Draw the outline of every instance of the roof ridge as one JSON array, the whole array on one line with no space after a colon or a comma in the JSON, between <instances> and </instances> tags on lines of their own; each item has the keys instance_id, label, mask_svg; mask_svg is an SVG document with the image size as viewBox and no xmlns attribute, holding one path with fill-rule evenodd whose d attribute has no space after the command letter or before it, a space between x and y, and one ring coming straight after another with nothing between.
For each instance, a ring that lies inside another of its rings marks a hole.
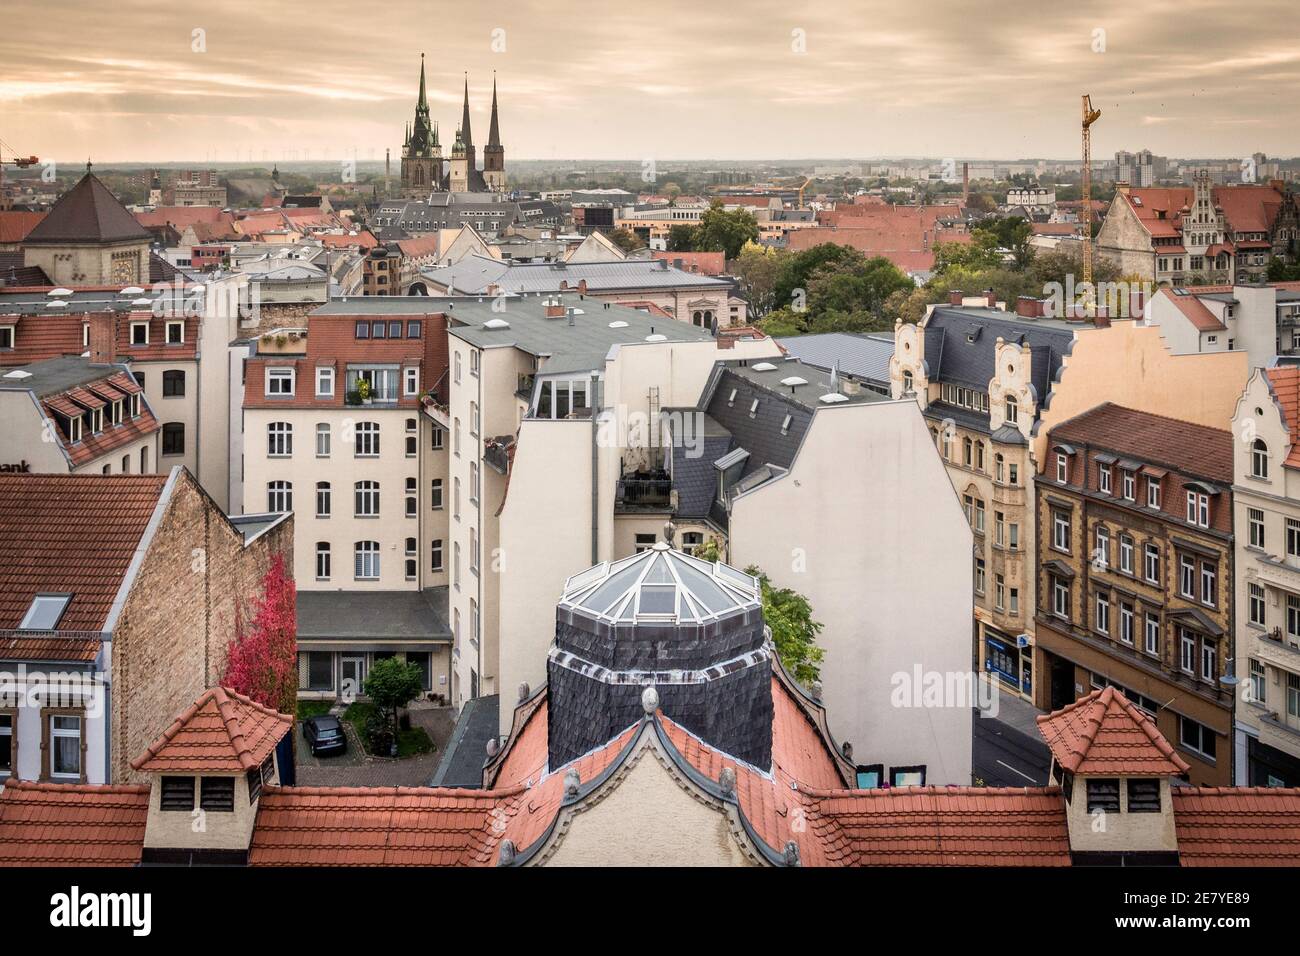
<instances>
[{"instance_id":1,"label":"roof ridge","mask_svg":"<svg viewBox=\"0 0 1300 956\"><path fill-rule=\"evenodd\" d=\"M850 796L879 797L893 795L951 795L976 797L981 796L1053 796L1061 793L1061 788L1056 785L1029 787L984 787L956 785L949 786L941 785L906 786L870 788L844 788L832 790L800 785L799 792L819 799L842 798Z\"/></svg>"},{"instance_id":2,"label":"roof ridge","mask_svg":"<svg viewBox=\"0 0 1300 956\"><path fill-rule=\"evenodd\" d=\"M85 784L59 783L48 781L37 781L21 780L11 777L1 783L5 791L32 792L110 794L147 794L152 790L149 784Z\"/></svg>"}]
</instances>

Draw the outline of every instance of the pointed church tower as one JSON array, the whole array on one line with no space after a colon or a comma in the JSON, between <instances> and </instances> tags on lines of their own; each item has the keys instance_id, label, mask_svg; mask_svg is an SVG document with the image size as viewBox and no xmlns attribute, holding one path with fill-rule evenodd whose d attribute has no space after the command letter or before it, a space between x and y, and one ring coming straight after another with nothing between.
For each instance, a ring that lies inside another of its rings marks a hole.
<instances>
[{"instance_id":1,"label":"pointed church tower","mask_svg":"<svg viewBox=\"0 0 1300 956\"><path fill-rule=\"evenodd\" d=\"M506 180L504 168L504 149L500 141L499 130L496 79L494 74L489 140L484 152L484 163L483 178L488 189L494 192L504 192L506 188Z\"/></svg>"},{"instance_id":2,"label":"pointed church tower","mask_svg":"<svg viewBox=\"0 0 1300 956\"><path fill-rule=\"evenodd\" d=\"M458 128L452 149L449 170L448 189L452 192L470 192L470 168L467 149L462 130Z\"/></svg>"},{"instance_id":3,"label":"pointed church tower","mask_svg":"<svg viewBox=\"0 0 1300 956\"><path fill-rule=\"evenodd\" d=\"M434 189L438 188L441 177L440 158L435 162L432 131L427 100L424 55L421 53L421 61L417 102L413 124L409 126L402 152L401 167L401 183L403 195L409 198L422 198Z\"/></svg>"}]
</instances>

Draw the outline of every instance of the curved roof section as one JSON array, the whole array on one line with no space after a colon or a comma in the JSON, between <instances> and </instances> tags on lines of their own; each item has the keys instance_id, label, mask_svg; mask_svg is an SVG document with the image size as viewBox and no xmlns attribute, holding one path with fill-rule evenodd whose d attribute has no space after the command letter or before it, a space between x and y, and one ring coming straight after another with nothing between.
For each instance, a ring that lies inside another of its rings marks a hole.
<instances>
[{"instance_id":1,"label":"curved roof section","mask_svg":"<svg viewBox=\"0 0 1300 956\"><path fill-rule=\"evenodd\" d=\"M761 607L758 579L719 562L711 563L671 549L661 541L652 548L630 557L613 562L604 562L567 579L559 607L608 623L704 623Z\"/></svg>"}]
</instances>

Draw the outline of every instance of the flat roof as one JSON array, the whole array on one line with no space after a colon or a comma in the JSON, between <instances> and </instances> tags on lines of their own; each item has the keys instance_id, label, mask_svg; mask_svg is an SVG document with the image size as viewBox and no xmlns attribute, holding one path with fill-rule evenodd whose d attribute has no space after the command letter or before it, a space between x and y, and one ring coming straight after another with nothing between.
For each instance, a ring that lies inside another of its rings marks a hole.
<instances>
[{"instance_id":1,"label":"flat roof","mask_svg":"<svg viewBox=\"0 0 1300 956\"><path fill-rule=\"evenodd\" d=\"M297 614L297 636L300 641L323 641L373 644L388 641L450 641L452 636L448 623L448 588L441 587L415 591L298 591L296 600Z\"/></svg>"},{"instance_id":2,"label":"flat roof","mask_svg":"<svg viewBox=\"0 0 1300 956\"><path fill-rule=\"evenodd\" d=\"M628 259L603 262L520 262L516 260L501 260L476 255L467 257L454 265L423 270L422 275L441 286L472 293L481 293L494 286L508 292L558 292L563 281L571 288L585 280L589 292L659 288L698 287L703 290L730 288L732 284L726 280L674 268L662 259Z\"/></svg>"},{"instance_id":3,"label":"flat roof","mask_svg":"<svg viewBox=\"0 0 1300 956\"><path fill-rule=\"evenodd\" d=\"M0 370L0 389L29 391L42 398L126 372L126 366L93 362L80 356L62 356L15 368ZM8 377L15 372L26 372L26 376Z\"/></svg>"},{"instance_id":4,"label":"flat roof","mask_svg":"<svg viewBox=\"0 0 1300 956\"><path fill-rule=\"evenodd\" d=\"M859 404L890 401L889 397L867 389L860 390L855 394L846 394L842 382L837 390L833 384L829 372L794 358L753 361L720 363L726 371L788 403L810 410L835 404ZM842 396L843 401L832 403L821 402L821 396L837 392ZM802 379L804 383L795 385L783 384L788 379ZM769 364L776 368L766 369Z\"/></svg>"}]
</instances>

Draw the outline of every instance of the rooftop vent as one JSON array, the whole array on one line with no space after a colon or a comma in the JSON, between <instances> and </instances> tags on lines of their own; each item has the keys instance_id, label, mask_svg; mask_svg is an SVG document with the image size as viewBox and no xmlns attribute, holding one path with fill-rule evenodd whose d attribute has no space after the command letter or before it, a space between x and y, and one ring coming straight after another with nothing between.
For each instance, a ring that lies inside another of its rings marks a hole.
<instances>
[{"instance_id":1,"label":"rooftop vent","mask_svg":"<svg viewBox=\"0 0 1300 956\"><path fill-rule=\"evenodd\" d=\"M45 307L49 309L56 309L65 308L69 304L64 301L56 300L47 303Z\"/></svg>"},{"instance_id":2,"label":"rooftop vent","mask_svg":"<svg viewBox=\"0 0 1300 956\"><path fill-rule=\"evenodd\" d=\"M618 320L609 323L608 327L612 329L619 329L628 327L628 323L626 321Z\"/></svg>"},{"instance_id":3,"label":"rooftop vent","mask_svg":"<svg viewBox=\"0 0 1300 956\"><path fill-rule=\"evenodd\" d=\"M808 384L806 379L796 376L791 376L781 380L780 384L791 388Z\"/></svg>"},{"instance_id":4,"label":"rooftop vent","mask_svg":"<svg viewBox=\"0 0 1300 956\"><path fill-rule=\"evenodd\" d=\"M482 328L490 330L508 329L510 327L509 322L503 319L494 318L484 322Z\"/></svg>"},{"instance_id":5,"label":"rooftop vent","mask_svg":"<svg viewBox=\"0 0 1300 956\"><path fill-rule=\"evenodd\" d=\"M645 341L650 342L659 342L667 340L667 335L657 333L646 336Z\"/></svg>"},{"instance_id":6,"label":"rooftop vent","mask_svg":"<svg viewBox=\"0 0 1300 956\"><path fill-rule=\"evenodd\" d=\"M32 376L32 373L22 369L16 369L5 374L4 377L11 379L24 379Z\"/></svg>"},{"instance_id":7,"label":"rooftop vent","mask_svg":"<svg viewBox=\"0 0 1300 956\"><path fill-rule=\"evenodd\" d=\"M836 404L849 401L848 397L842 394L836 393L829 393L824 395L820 396L819 401L826 404Z\"/></svg>"},{"instance_id":8,"label":"rooftop vent","mask_svg":"<svg viewBox=\"0 0 1300 956\"><path fill-rule=\"evenodd\" d=\"M120 290L120 294L126 296L133 296L142 295L146 291L142 288L135 286L129 286Z\"/></svg>"},{"instance_id":9,"label":"rooftop vent","mask_svg":"<svg viewBox=\"0 0 1300 956\"><path fill-rule=\"evenodd\" d=\"M777 366L769 362L760 362L752 366L752 370L759 372L776 371Z\"/></svg>"},{"instance_id":10,"label":"rooftop vent","mask_svg":"<svg viewBox=\"0 0 1300 956\"><path fill-rule=\"evenodd\" d=\"M47 296L68 296L73 294L73 290L60 287L59 288L55 288L47 292Z\"/></svg>"}]
</instances>

